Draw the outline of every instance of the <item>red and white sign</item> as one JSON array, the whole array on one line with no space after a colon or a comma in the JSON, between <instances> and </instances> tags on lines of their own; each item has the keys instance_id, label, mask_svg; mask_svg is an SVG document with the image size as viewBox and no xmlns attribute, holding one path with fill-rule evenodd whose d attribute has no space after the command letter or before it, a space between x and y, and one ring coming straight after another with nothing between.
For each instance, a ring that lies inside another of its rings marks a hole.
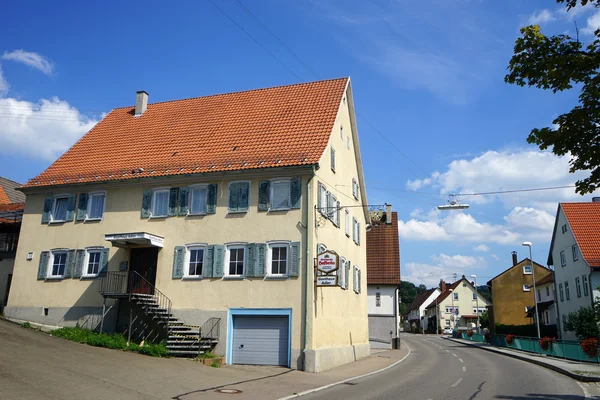
<instances>
[{"instance_id":1,"label":"red and white sign","mask_svg":"<svg viewBox=\"0 0 600 400\"><path fill-rule=\"evenodd\" d=\"M324 252L317 255L317 269L322 272L328 274L337 270L338 268L338 257L337 253L328 250Z\"/></svg>"}]
</instances>

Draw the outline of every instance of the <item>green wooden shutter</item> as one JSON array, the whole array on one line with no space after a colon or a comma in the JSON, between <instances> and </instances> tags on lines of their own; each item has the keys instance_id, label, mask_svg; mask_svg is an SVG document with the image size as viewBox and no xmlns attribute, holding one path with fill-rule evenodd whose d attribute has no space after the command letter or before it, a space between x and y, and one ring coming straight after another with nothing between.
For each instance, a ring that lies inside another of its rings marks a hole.
<instances>
[{"instance_id":1,"label":"green wooden shutter","mask_svg":"<svg viewBox=\"0 0 600 400\"><path fill-rule=\"evenodd\" d=\"M178 215L181 216L186 216L188 213L189 187L181 187L179 191L179 204Z\"/></svg>"},{"instance_id":2,"label":"green wooden shutter","mask_svg":"<svg viewBox=\"0 0 600 400\"><path fill-rule=\"evenodd\" d=\"M42 251L40 254L40 260L38 268L38 274L37 279L39 280L43 280L47 277L47 272L48 262L50 254L48 251Z\"/></svg>"},{"instance_id":3,"label":"green wooden shutter","mask_svg":"<svg viewBox=\"0 0 600 400\"><path fill-rule=\"evenodd\" d=\"M302 179L300 177L291 179L290 184L290 201L292 209L297 209L301 208L301 199L302 183Z\"/></svg>"},{"instance_id":4,"label":"green wooden shutter","mask_svg":"<svg viewBox=\"0 0 600 400\"><path fill-rule=\"evenodd\" d=\"M335 150L332 146L330 149L331 161L331 168L334 173L336 169L336 159Z\"/></svg>"},{"instance_id":5,"label":"green wooden shutter","mask_svg":"<svg viewBox=\"0 0 600 400\"><path fill-rule=\"evenodd\" d=\"M142 205L141 214L141 218L145 219L150 217L151 211L152 197L153 193L152 190L145 190L143 193Z\"/></svg>"},{"instance_id":6,"label":"green wooden shutter","mask_svg":"<svg viewBox=\"0 0 600 400\"><path fill-rule=\"evenodd\" d=\"M340 217L341 219L341 208L340 206L341 204L338 200L335 205L336 209L335 208L336 218L336 226L339 227L341 226Z\"/></svg>"},{"instance_id":7,"label":"green wooden shutter","mask_svg":"<svg viewBox=\"0 0 600 400\"><path fill-rule=\"evenodd\" d=\"M257 276L255 275L256 265L256 254L257 248L256 244L252 243L251 243L246 246L246 276L251 277Z\"/></svg>"},{"instance_id":8,"label":"green wooden shutter","mask_svg":"<svg viewBox=\"0 0 600 400\"><path fill-rule=\"evenodd\" d=\"M100 258L100 265L99 272L98 276L105 276L108 272L109 253L109 249L104 247L101 251Z\"/></svg>"},{"instance_id":9,"label":"green wooden shutter","mask_svg":"<svg viewBox=\"0 0 600 400\"><path fill-rule=\"evenodd\" d=\"M71 278L73 274L73 272L75 265L75 256L76 250L72 249L72 250L67 251L65 266L64 278Z\"/></svg>"},{"instance_id":10,"label":"green wooden shutter","mask_svg":"<svg viewBox=\"0 0 600 400\"><path fill-rule=\"evenodd\" d=\"M67 210L65 222L69 222L74 220L75 207L76 203L76 194L72 194L68 196Z\"/></svg>"},{"instance_id":11,"label":"green wooden shutter","mask_svg":"<svg viewBox=\"0 0 600 400\"><path fill-rule=\"evenodd\" d=\"M53 202L53 198L54 197L50 196L45 198L44 203L42 217L42 221L40 221L44 224L46 224L50 222L52 208Z\"/></svg>"},{"instance_id":12,"label":"green wooden shutter","mask_svg":"<svg viewBox=\"0 0 600 400\"><path fill-rule=\"evenodd\" d=\"M238 202L239 200L238 209L240 211L245 211L249 209L250 183L248 182L241 182L239 188L239 197Z\"/></svg>"},{"instance_id":13,"label":"green wooden shutter","mask_svg":"<svg viewBox=\"0 0 600 400\"><path fill-rule=\"evenodd\" d=\"M88 195L87 193L80 193L78 202L77 207L76 219L77 221L81 221L85 220L86 214L87 213Z\"/></svg>"},{"instance_id":14,"label":"green wooden shutter","mask_svg":"<svg viewBox=\"0 0 600 400\"><path fill-rule=\"evenodd\" d=\"M239 207L239 183L231 183L229 186L229 202L228 209L230 212L234 212L238 211Z\"/></svg>"},{"instance_id":15,"label":"green wooden shutter","mask_svg":"<svg viewBox=\"0 0 600 400\"><path fill-rule=\"evenodd\" d=\"M361 245L360 244L360 223L357 223L357 244Z\"/></svg>"},{"instance_id":16,"label":"green wooden shutter","mask_svg":"<svg viewBox=\"0 0 600 400\"><path fill-rule=\"evenodd\" d=\"M213 276L214 253L214 246L207 246L206 250L205 263L204 262L202 273L203 277L208 278L212 278Z\"/></svg>"},{"instance_id":17,"label":"green wooden shutter","mask_svg":"<svg viewBox=\"0 0 600 400\"><path fill-rule=\"evenodd\" d=\"M265 267L266 257L267 245L264 243L257 243L256 246L256 262L254 272L254 277L265 277Z\"/></svg>"},{"instance_id":18,"label":"green wooden shutter","mask_svg":"<svg viewBox=\"0 0 600 400\"><path fill-rule=\"evenodd\" d=\"M78 249L76 253L75 260L75 266L72 277L75 278L81 278L81 277L83 273L84 263L86 252L84 249Z\"/></svg>"},{"instance_id":19,"label":"green wooden shutter","mask_svg":"<svg viewBox=\"0 0 600 400\"><path fill-rule=\"evenodd\" d=\"M268 211L270 207L270 181L264 180L259 182L258 208L258 211Z\"/></svg>"},{"instance_id":20,"label":"green wooden shutter","mask_svg":"<svg viewBox=\"0 0 600 400\"><path fill-rule=\"evenodd\" d=\"M226 250L224 245L214 245L214 252L213 273L213 277L217 278L219 277L223 277L224 273L224 266L225 252Z\"/></svg>"},{"instance_id":21,"label":"green wooden shutter","mask_svg":"<svg viewBox=\"0 0 600 400\"><path fill-rule=\"evenodd\" d=\"M176 216L178 215L179 203L178 205L179 199L179 189L178 187L174 187L170 189L169 201L168 214L169 217Z\"/></svg>"},{"instance_id":22,"label":"green wooden shutter","mask_svg":"<svg viewBox=\"0 0 600 400\"><path fill-rule=\"evenodd\" d=\"M174 250L174 257L172 275L172 279L181 279L183 276L184 270L185 250L185 246L176 246Z\"/></svg>"},{"instance_id":23,"label":"green wooden shutter","mask_svg":"<svg viewBox=\"0 0 600 400\"><path fill-rule=\"evenodd\" d=\"M361 271L359 268L358 273L358 289L357 293L360 294L361 292Z\"/></svg>"},{"instance_id":24,"label":"green wooden shutter","mask_svg":"<svg viewBox=\"0 0 600 400\"><path fill-rule=\"evenodd\" d=\"M325 189L321 183L319 183L318 186L318 190L317 207L320 213L324 215L323 207L325 207L326 206L322 204L322 196Z\"/></svg>"},{"instance_id":25,"label":"green wooden shutter","mask_svg":"<svg viewBox=\"0 0 600 400\"><path fill-rule=\"evenodd\" d=\"M346 289L346 291L349 287L350 275L350 268L351 264L350 260L347 260L344 267L345 269L345 276L344 289Z\"/></svg>"},{"instance_id":26,"label":"green wooden shutter","mask_svg":"<svg viewBox=\"0 0 600 400\"><path fill-rule=\"evenodd\" d=\"M217 185L215 184L210 184L208 185L207 196L207 214L215 214L216 212L216 199Z\"/></svg>"},{"instance_id":27,"label":"green wooden shutter","mask_svg":"<svg viewBox=\"0 0 600 400\"><path fill-rule=\"evenodd\" d=\"M332 193L328 192L327 193L327 217L333 222L334 215L335 209L335 205L336 201L335 197Z\"/></svg>"},{"instance_id":28,"label":"green wooden shutter","mask_svg":"<svg viewBox=\"0 0 600 400\"><path fill-rule=\"evenodd\" d=\"M290 261L289 276L294 277L299 276L300 264L300 256L301 242L292 242L290 247L291 247Z\"/></svg>"}]
</instances>

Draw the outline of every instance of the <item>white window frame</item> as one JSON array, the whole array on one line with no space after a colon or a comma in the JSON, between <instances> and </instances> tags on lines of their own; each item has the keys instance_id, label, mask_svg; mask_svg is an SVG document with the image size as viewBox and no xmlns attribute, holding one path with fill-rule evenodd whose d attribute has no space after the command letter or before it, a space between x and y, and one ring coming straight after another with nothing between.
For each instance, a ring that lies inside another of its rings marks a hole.
<instances>
[{"instance_id":1,"label":"white window frame","mask_svg":"<svg viewBox=\"0 0 600 400\"><path fill-rule=\"evenodd\" d=\"M353 288L354 292L358 294L359 292L359 287L360 283L358 278L359 274L359 267L355 265L353 267Z\"/></svg>"},{"instance_id":2,"label":"white window frame","mask_svg":"<svg viewBox=\"0 0 600 400\"><path fill-rule=\"evenodd\" d=\"M269 194L270 198L271 208L270 206L269 211L286 211L291 209L291 178L278 178L270 180ZM288 187L287 198L287 206L283 207L274 207L274 201L273 203L274 195L274 188L275 184L281 184L286 183Z\"/></svg>"},{"instance_id":3,"label":"white window frame","mask_svg":"<svg viewBox=\"0 0 600 400\"><path fill-rule=\"evenodd\" d=\"M89 192L88 195L87 204L86 215L84 221L102 221L104 216L106 200L106 191L96 191L92 192ZM101 217L97 218L90 218L89 216L91 211L92 205L92 198L93 196L97 196L99 195L103 195L104 197L102 205L102 213Z\"/></svg>"},{"instance_id":4,"label":"white window frame","mask_svg":"<svg viewBox=\"0 0 600 400\"><path fill-rule=\"evenodd\" d=\"M450 320L446 319L445 322L445 326L446 328L450 328L451 322L450 324Z\"/></svg>"},{"instance_id":5,"label":"white window frame","mask_svg":"<svg viewBox=\"0 0 600 400\"><path fill-rule=\"evenodd\" d=\"M570 300L570 291L568 283L568 281L565 281L564 283L565 293L565 297L567 301Z\"/></svg>"},{"instance_id":6,"label":"white window frame","mask_svg":"<svg viewBox=\"0 0 600 400\"><path fill-rule=\"evenodd\" d=\"M340 222L338 219L338 212L337 203L338 205L337 197L332 193L331 192L329 197L333 208L330 219L332 223L338 227L340 226ZM331 211L331 206L328 205L328 211Z\"/></svg>"},{"instance_id":7,"label":"white window frame","mask_svg":"<svg viewBox=\"0 0 600 400\"><path fill-rule=\"evenodd\" d=\"M208 193L208 184L195 184L197 185L193 185L189 186L188 203L188 215L206 215L207 213ZM196 212L195 213L192 209L193 199L193 191L196 190L205 190L206 192L205 200L204 205L204 211Z\"/></svg>"},{"instance_id":8,"label":"white window frame","mask_svg":"<svg viewBox=\"0 0 600 400\"><path fill-rule=\"evenodd\" d=\"M97 277L102 267L101 262L102 251L103 247L86 247L85 250L85 254L82 274L81 275L82 278L88 278ZM99 253L98 266L98 273L89 273L89 269L90 253Z\"/></svg>"},{"instance_id":9,"label":"white window frame","mask_svg":"<svg viewBox=\"0 0 600 400\"><path fill-rule=\"evenodd\" d=\"M50 256L48 257L48 261L46 275L46 279L63 279L65 275L65 273L67 266L66 261L67 263L67 254L69 249L54 249L50 251ZM65 265L63 270L63 274L57 275L53 275L52 273L55 255L59 253L61 253L65 254Z\"/></svg>"},{"instance_id":10,"label":"white window frame","mask_svg":"<svg viewBox=\"0 0 600 400\"><path fill-rule=\"evenodd\" d=\"M203 275L205 264L206 266L207 244L205 243L191 243L186 245L185 244L186 250L184 260L184 264L183 279L187 279L191 280L196 279L203 279ZM202 274L198 275L189 275L190 258L192 250L203 250L202 265Z\"/></svg>"},{"instance_id":11,"label":"white window frame","mask_svg":"<svg viewBox=\"0 0 600 400\"><path fill-rule=\"evenodd\" d=\"M527 265L523 266L523 274L526 275L530 275L532 274L532 270L531 265Z\"/></svg>"},{"instance_id":12,"label":"white window frame","mask_svg":"<svg viewBox=\"0 0 600 400\"><path fill-rule=\"evenodd\" d=\"M337 164L336 156L336 152L332 145L331 147L330 145L330 159L331 169L335 174L336 170L336 162Z\"/></svg>"},{"instance_id":13,"label":"white window frame","mask_svg":"<svg viewBox=\"0 0 600 400\"><path fill-rule=\"evenodd\" d=\"M588 296L589 294L588 278L587 275L583 275L582 278L583 290L584 296Z\"/></svg>"},{"instance_id":14,"label":"white window frame","mask_svg":"<svg viewBox=\"0 0 600 400\"><path fill-rule=\"evenodd\" d=\"M352 193L355 199L358 200L359 196L358 189L358 184L356 179L354 178L352 178Z\"/></svg>"},{"instance_id":15,"label":"white window frame","mask_svg":"<svg viewBox=\"0 0 600 400\"><path fill-rule=\"evenodd\" d=\"M340 257L339 260L339 266L340 275L339 273L340 282L337 283L344 289L346 289L347 284L346 279L347 279L346 274L346 263L348 262L344 257Z\"/></svg>"},{"instance_id":16,"label":"white window frame","mask_svg":"<svg viewBox=\"0 0 600 400\"><path fill-rule=\"evenodd\" d=\"M563 283L560 283L559 286L559 291L560 301L563 302L564 300L564 294L563 287Z\"/></svg>"},{"instance_id":17,"label":"white window frame","mask_svg":"<svg viewBox=\"0 0 600 400\"><path fill-rule=\"evenodd\" d=\"M565 251L561 251L560 253L561 267L565 267L566 265L566 258Z\"/></svg>"},{"instance_id":18,"label":"white window frame","mask_svg":"<svg viewBox=\"0 0 600 400\"><path fill-rule=\"evenodd\" d=\"M458 293L454 292L453 294L453 298L455 301L459 300Z\"/></svg>"},{"instance_id":19,"label":"white window frame","mask_svg":"<svg viewBox=\"0 0 600 400\"><path fill-rule=\"evenodd\" d=\"M472 293L472 301L476 301L477 299L477 295L476 293Z\"/></svg>"},{"instance_id":20,"label":"white window frame","mask_svg":"<svg viewBox=\"0 0 600 400\"><path fill-rule=\"evenodd\" d=\"M329 205L328 200L328 191L325 185L321 183L319 183L319 184L322 189L320 189L319 188L321 197L320 201L321 203L321 207L319 211L324 217L328 217L328 209Z\"/></svg>"},{"instance_id":21,"label":"white window frame","mask_svg":"<svg viewBox=\"0 0 600 400\"><path fill-rule=\"evenodd\" d=\"M582 297L581 282L581 281L580 277L576 277L575 280L576 289L576 293L578 298Z\"/></svg>"},{"instance_id":22,"label":"white window frame","mask_svg":"<svg viewBox=\"0 0 600 400\"><path fill-rule=\"evenodd\" d=\"M345 233L347 237L350 237L350 221L351 221L350 217L350 213L348 209L349 208L344 208L345 222Z\"/></svg>"},{"instance_id":23,"label":"white window frame","mask_svg":"<svg viewBox=\"0 0 600 400\"><path fill-rule=\"evenodd\" d=\"M354 216L352 220L353 232L353 240L357 245L358 243L358 221Z\"/></svg>"},{"instance_id":24,"label":"white window frame","mask_svg":"<svg viewBox=\"0 0 600 400\"><path fill-rule=\"evenodd\" d=\"M577 261L579 258L579 250L577 245L576 244L572 246L572 253L573 261Z\"/></svg>"},{"instance_id":25,"label":"white window frame","mask_svg":"<svg viewBox=\"0 0 600 400\"><path fill-rule=\"evenodd\" d=\"M169 211L170 192L170 188L157 188L152 190L152 196L151 209L150 218L164 218L168 217ZM155 215L156 195L159 193L164 193L166 192L167 194L167 207L166 214L164 215Z\"/></svg>"},{"instance_id":26,"label":"white window frame","mask_svg":"<svg viewBox=\"0 0 600 400\"><path fill-rule=\"evenodd\" d=\"M523 284L523 291L526 292L530 292L531 290L531 285L527 284Z\"/></svg>"},{"instance_id":27,"label":"white window frame","mask_svg":"<svg viewBox=\"0 0 600 400\"><path fill-rule=\"evenodd\" d=\"M224 278L235 279L244 279L246 274L247 268L247 243L243 242L235 242L233 243L225 243L226 251L224 263L224 275L223 273ZM242 275L232 275L229 273L230 265L230 251L234 249L244 249L243 255L244 254L243 260Z\"/></svg>"},{"instance_id":28,"label":"white window frame","mask_svg":"<svg viewBox=\"0 0 600 400\"><path fill-rule=\"evenodd\" d=\"M291 259L290 257L291 253L291 241L271 241L267 242L268 250L267 255L266 275L267 277L286 278L289 276L289 272ZM286 274L276 274L272 273L272 266L273 254L272 252L275 247L286 247Z\"/></svg>"},{"instance_id":29,"label":"white window frame","mask_svg":"<svg viewBox=\"0 0 600 400\"><path fill-rule=\"evenodd\" d=\"M340 124L340 134L342 141L344 138L343 127L344 126Z\"/></svg>"},{"instance_id":30,"label":"white window frame","mask_svg":"<svg viewBox=\"0 0 600 400\"><path fill-rule=\"evenodd\" d=\"M60 194L53 196L53 200L50 218L50 223L62 223L66 221L66 219L68 212L68 204L70 195L68 194ZM57 219L56 220L55 215L57 200L60 199L66 199L67 204L67 208L64 219Z\"/></svg>"},{"instance_id":31,"label":"white window frame","mask_svg":"<svg viewBox=\"0 0 600 400\"><path fill-rule=\"evenodd\" d=\"M376 292L375 297L375 306L377 307L381 307L381 292Z\"/></svg>"}]
</instances>

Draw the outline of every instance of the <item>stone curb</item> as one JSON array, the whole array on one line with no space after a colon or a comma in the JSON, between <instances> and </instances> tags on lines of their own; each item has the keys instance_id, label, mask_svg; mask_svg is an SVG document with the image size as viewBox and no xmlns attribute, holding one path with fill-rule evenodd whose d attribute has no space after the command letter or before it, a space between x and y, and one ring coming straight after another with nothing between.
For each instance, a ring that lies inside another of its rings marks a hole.
<instances>
[{"instance_id":1,"label":"stone curb","mask_svg":"<svg viewBox=\"0 0 600 400\"><path fill-rule=\"evenodd\" d=\"M454 338L444 338L444 339L478 348L498 354L517 359L541 366L567 376L573 379L583 382L600 382L600 376L591 376L578 374L552 364L546 363L540 360L537 360L522 356L515 352L504 352L498 351L491 346L485 346Z\"/></svg>"}]
</instances>

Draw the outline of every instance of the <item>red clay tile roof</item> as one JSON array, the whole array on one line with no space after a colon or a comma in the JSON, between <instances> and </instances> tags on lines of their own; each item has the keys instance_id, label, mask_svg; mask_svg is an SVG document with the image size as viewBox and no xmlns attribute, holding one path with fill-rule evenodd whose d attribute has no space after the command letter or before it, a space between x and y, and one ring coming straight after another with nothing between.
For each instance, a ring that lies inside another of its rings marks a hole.
<instances>
[{"instance_id":1,"label":"red clay tile roof","mask_svg":"<svg viewBox=\"0 0 600 400\"><path fill-rule=\"evenodd\" d=\"M600 267L600 202L580 202L578 203L560 203L560 204L579 247L581 253L586 262L592 267Z\"/></svg>"},{"instance_id":2,"label":"red clay tile roof","mask_svg":"<svg viewBox=\"0 0 600 400\"><path fill-rule=\"evenodd\" d=\"M552 273L550 273L548 274L536 282L536 285L541 285L554 282Z\"/></svg>"},{"instance_id":3,"label":"red clay tile roof","mask_svg":"<svg viewBox=\"0 0 600 400\"><path fill-rule=\"evenodd\" d=\"M349 78L329 80L150 104L141 116L134 117L134 107L117 108L112 111L45 171L28 182L24 187L42 186L172 175L317 164L326 148ZM141 172L132 172L141 168Z\"/></svg>"},{"instance_id":4,"label":"red clay tile roof","mask_svg":"<svg viewBox=\"0 0 600 400\"><path fill-rule=\"evenodd\" d=\"M9 204L11 204L11 202L8 197L5 191L1 185L0 187L0 205Z\"/></svg>"},{"instance_id":5,"label":"red clay tile roof","mask_svg":"<svg viewBox=\"0 0 600 400\"><path fill-rule=\"evenodd\" d=\"M437 301L438 305L440 303L448 297L452 292L450 289L454 290L463 280L467 281L466 280L465 278L461 278L447 287L448 288L437 297ZM434 300L427 308L427 309L435 307L436 302L435 299Z\"/></svg>"},{"instance_id":6,"label":"red clay tile roof","mask_svg":"<svg viewBox=\"0 0 600 400\"><path fill-rule=\"evenodd\" d=\"M373 225L370 231L366 233L367 257L367 284L394 285L400 285L400 253L399 246L398 217L397 212L392 212L392 224L389 225L385 224Z\"/></svg>"},{"instance_id":7,"label":"red clay tile roof","mask_svg":"<svg viewBox=\"0 0 600 400\"><path fill-rule=\"evenodd\" d=\"M425 291L417 295L414 300L410 304L407 310L407 312L417 309L423 304L436 289L437 288L433 288Z\"/></svg>"}]
</instances>

